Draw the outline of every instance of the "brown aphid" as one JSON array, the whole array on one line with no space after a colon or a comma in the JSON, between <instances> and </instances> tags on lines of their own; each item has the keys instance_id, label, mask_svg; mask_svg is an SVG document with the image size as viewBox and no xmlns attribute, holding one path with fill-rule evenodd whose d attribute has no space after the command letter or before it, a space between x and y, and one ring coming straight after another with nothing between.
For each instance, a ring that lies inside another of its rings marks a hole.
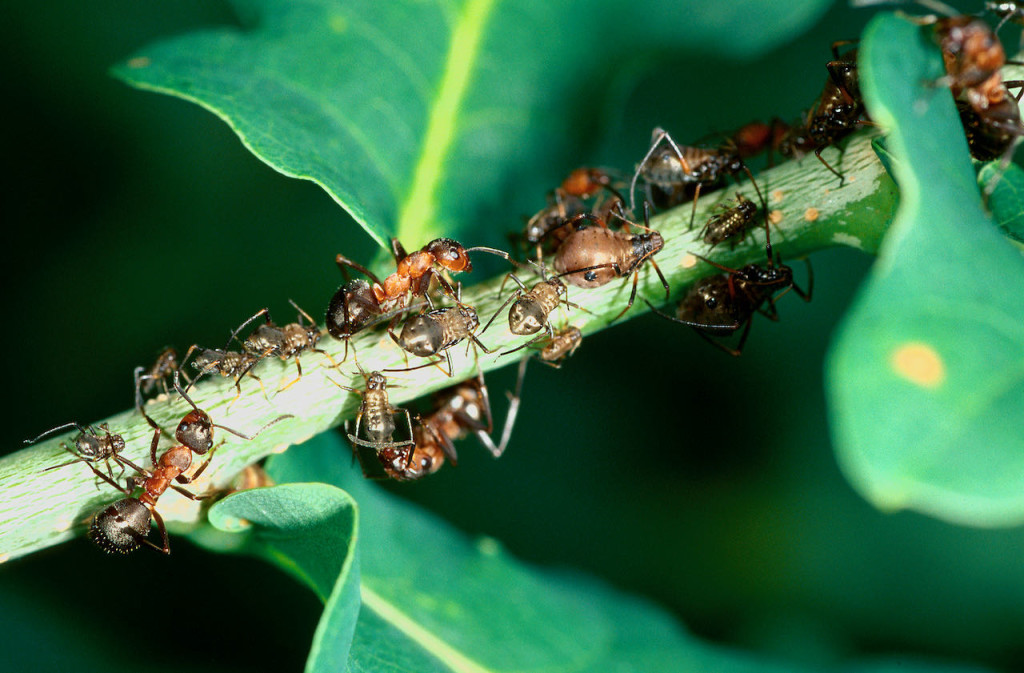
<instances>
[{"instance_id":1,"label":"brown aphid","mask_svg":"<svg viewBox=\"0 0 1024 673\"><path fill-rule=\"evenodd\" d=\"M581 344L582 340L582 333L577 327L569 325L549 335L544 335L521 346L501 353L500 355L505 355L527 347L536 352L536 356L541 362L557 369L561 367L564 360L574 354Z\"/></svg>"},{"instance_id":2,"label":"brown aphid","mask_svg":"<svg viewBox=\"0 0 1024 673\"><path fill-rule=\"evenodd\" d=\"M191 360L192 367L198 370L198 377L210 373L216 373L223 377L233 377L236 393L233 403L241 394L241 381L246 375L256 380L266 396L262 381L252 370L262 358L249 352L202 348L194 343L187 352L183 362L188 362L191 355L196 354Z\"/></svg>"},{"instance_id":3,"label":"brown aphid","mask_svg":"<svg viewBox=\"0 0 1024 673\"><path fill-rule=\"evenodd\" d=\"M389 325L388 332L391 339L405 351L421 357L430 357L444 353L448 366L447 374L451 376L454 371L449 349L467 339L486 353L492 353L476 336L475 332L480 324L477 312L473 307L461 303L461 294L457 293L456 300L458 305L431 310L408 318L403 325L400 336L394 333L393 326Z\"/></svg>"},{"instance_id":4,"label":"brown aphid","mask_svg":"<svg viewBox=\"0 0 1024 673\"><path fill-rule=\"evenodd\" d=\"M142 392L146 395L151 394L155 387L159 386L164 394L169 394L168 380L180 367L177 352L174 348L168 347L161 352L152 366L141 374L142 386ZM189 381L187 375L185 381Z\"/></svg>"},{"instance_id":5,"label":"brown aphid","mask_svg":"<svg viewBox=\"0 0 1024 673\"><path fill-rule=\"evenodd\" d=\"M60 443L61 448L76 458L44 469L43 472L52 470L80 462L94 464L103 461L106 467L106 474L113 480L113 473L110 461L113 460L119 464L123 473L125 465L131 464L119 454L124 449L125 443L122 435L111 433L107 424L103 423L98 426L82 425L76 422L71 422L50 429L33 439L23 442L27 445L33 444L48 436L74 428L80 433L72 440L73 449L64 442Z\"/></svg>"},{"instance_id":6,"label":"brown aphid","mask_svg":"<svg viewBox=\"0 0 1024 673\"><path fill-rule=\"evenodd\" d=\"M645 224L641 225L625 220L626 224L640 228L646 233L633 234L626 231L612 230L602 226L588 226L599 219L591 215L580 216L573 221L574 231L558 248L554 261L554 269L572 285L583 288L594 288L599 287L617 278L633 274L632 290L627 305L612 321L616 320L627 312L635 300L640 267L649 260L659 277L668 296L670 287L652 257L664 247L664 241L660 233L649 228L649 206L645 201L644 216Z\"/></svg>"},{"instance_id":7,"label":"brown aphid","mask_svg":"<svg viewBox=\"0 0 1024 673\"><path fill-rule=\"evenodd\" d=\"M262 315L265 319L265 323L256 328L243 342L243 347L246 352L261 359L270 356L276 356L285 361L294 358L298 376L279 391L286 390L303 378L299 356L307 350L321 354L331 362L331 366L337 366L330 354L317 347L321 336L320 329L312 318L293 301L289 301L298 313L298 322L279 326L273 322L267 308L260 310L236 329L230 338L234 339L242 329Z\"/></svg>"},{"instance_id":8,"label":"brown aphid","mask_svg":"<svg viewBox=\"0 0 1024 673\"><path fill-rule=\"evenodd\" d=\"M743 240L753 224L759 208L751 201L747 199L741 194L736 193L736 205L730 207L722 205L719 212L710 218L700 233L705 243L709 245L711 249L723 241L730 240L735 244L736 239Z\"/></svg>"}]
</instances>

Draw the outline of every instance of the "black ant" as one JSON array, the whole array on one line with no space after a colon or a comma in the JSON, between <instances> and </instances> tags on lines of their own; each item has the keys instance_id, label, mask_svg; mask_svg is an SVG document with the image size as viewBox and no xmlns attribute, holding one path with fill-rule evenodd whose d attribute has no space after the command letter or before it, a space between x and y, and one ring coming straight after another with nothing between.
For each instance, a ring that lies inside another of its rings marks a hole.
<instances>
[{"instance_id":1,"label":"black ant","mask_svg":"<svg viewBox=\"0 0 1024 673\"><path fill-rule=\"evenodd\" d=\"M301 353L308 350L325 356L333 366L338 366L328 352L316 347L322 335L315 321L293 301L289 301L299 314L298 322L279 326L272 322L268 308L262 309L244 322L231 334L231 339L235 339L240 331L261 316L265 316L265 323L252 332L243 342L243 347L246 352L261 359L268 356L275 355L284 361L294 357L297 371L297 377L278 391L280 392L288 389L302 378L302 371L299 359ZM306 324L303 319L307 320L311 324Z\"/></svg>"},{"instance_id":2,"label":"black ant","mask_svg":"<svg viewBox=\"0 0 1024 673\"><path fill-rule=\"evenodd\" d=\"M614 215L628 225L640 228L647 233L633 234L623 231L615 231L606 227L601 219L589 213L574 218L570 223L574 230L557 249L553 265L560 277L566 277L570 284L583 288L597 288L616 278L633 274L632 290L627 306L611 320L617 320L631 308L636 296L640 268L648 259L659 277L668 297L670 290L669 286L653 257L665 244L660 233L649 227L649 203L644 203L644 225L634 223L620 215ZM596 223L602 226L588 226Z\"/></svg>"},{"instance_id":3,"label":"black ant","mask_svg":"<svg viewBox=\"0 0 1024 673\"><path fill-rule=\"evenodd\" d=\"M92 464L103 460L111 481L114 477L110 462L111 458L122 467L120 474L124 473L124 465L129 462L119 455L125 447L124 438L119 434L112 434L107 424L103 423L96 427L89 425L82 425L76 422L69 422L46 431L32 440L25 440L25 445L33 444L48 436L73 428L80 432L72 441L74 448L70 448L67 443L61 441L60 446L67 452L76 457L72 460L46 468L42 472L56 469L80 462Z\"/></svg>"}]
</instances>

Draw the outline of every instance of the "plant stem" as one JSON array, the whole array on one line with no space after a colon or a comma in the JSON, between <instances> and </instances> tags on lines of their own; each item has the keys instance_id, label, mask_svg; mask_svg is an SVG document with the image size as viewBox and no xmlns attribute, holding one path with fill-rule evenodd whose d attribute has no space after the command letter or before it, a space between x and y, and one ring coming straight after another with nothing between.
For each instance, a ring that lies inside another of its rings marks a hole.
<instances>
[{"instance_id":1,"label":"plant stem","mask_svg":"<svg viewBox=\"0 0 1024 673\"><path fill-rule=\"evenodd\" d=\"M224 443L202 477L189 487L197 493L225 488L244 467L336 426L354 415L361 399L335 383L361 388L364 381L351 360L335 370L324 356L308 352L301 357L303 378L283 392L273 392L296 377L294 362L262 361L257 370L270 396L269 402L255 380L243 380L242 395L232 404L235 393L231 380L204 378L189 394L218 423L249 435L284 413L294 417L277 423L251 442L215 430ZM874 253L895 212L897 189L871 150L872 129L853 135L843 152L827 149L823 156L846 177L843 186L813 155L764 171L757 180L771 210L782 215L772 232L773 247L786 260L839 244ZM47 472L41 471L71 458L59 445L74 438L72 433L51 438L0 459L0 563L67 540L80 532L96 510L124 496L96 478L86 465L78 463ZM720 271L692 256L688 251L704 254L706 245L698 239L699 225L690 230L690 203L652 218L651 226L661 232L666 244L655 259L671 285L673 297L680 297L695 280ZM397 406L475 374L474 358L459 345L451 350L455 371L450 379L435 366L389 375L391 403ZM601 330L623 309L632 284L627 278L589 291L569 286L569 298L591 312L573 311L566 317L586 334ZM404 353L379 329L351 339L364 370L406 368ZM148 465L152 430L134 409L106 419L111 431L122 435L127 445L122 455L139 465ZM504 357L495 355L528 339L511 334L501 316L480 338L495 354L480 354L479 364L485 371L518 361L527 351ZM714 249L716 262L734 268L765 260L763 228L732 249L725 243ZM496 295L503 276L464 288L463 301L476 307L484 325L504 299ZM160 500L159 511L170 526L194 523L203 515L199 505L169 490ZM663 305L664 291L650 264L643 266L637 302L623 320L648 312L642 296ZM150 402L146 411L164 427L173 428L190 407L176 395ZM748 183L701 197L695 222L703 223L716 202L730 203L738 190L757 203L757 195ZM319 344L339 363L345 350L344 344L328 337ZM567 319L559 310L554 319L559 326ZM516 272L529 285L535 278ZM410 356L412 366L421 362Z\"/></svg>"}]
</instances>

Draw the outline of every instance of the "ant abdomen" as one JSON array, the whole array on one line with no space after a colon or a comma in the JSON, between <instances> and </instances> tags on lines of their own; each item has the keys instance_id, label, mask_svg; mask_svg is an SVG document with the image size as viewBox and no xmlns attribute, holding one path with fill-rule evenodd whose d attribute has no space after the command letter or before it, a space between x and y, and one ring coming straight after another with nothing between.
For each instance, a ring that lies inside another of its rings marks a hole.
<instances>
[{"instance_id":1,"label":"ant abdomen","mask_svg":"<svg viewBox=\"0 0 1024 673\"><path fill-rule=\"evenodd\" d=\"M150 528L151 516L150 510L137 498L130 497L116 501L99 512L92 521L88 534L89 539L103 551L110 554L128 554L138 549L146 538Z\"/></svg>"}]
</instances>

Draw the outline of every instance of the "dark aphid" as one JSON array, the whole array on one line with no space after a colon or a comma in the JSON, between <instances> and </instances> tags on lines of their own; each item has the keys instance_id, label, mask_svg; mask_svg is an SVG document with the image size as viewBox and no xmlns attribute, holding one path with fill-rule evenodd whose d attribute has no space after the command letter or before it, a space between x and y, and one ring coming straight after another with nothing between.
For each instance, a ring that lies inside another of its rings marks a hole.
<instances>
[{"instance_id":1,"label":"dark aphid","mask_svg":"<svg viewBox=\"0 0 1024 673\"><path fill-rule=\"evenodd\" d=\"M110 479L114 478L110 461L112 460L122 466L119 474L123 474L125 465L131 465L130 461L119 455L126 445L121 434L112 434L106 423L100 424L97 429L90 425L82 425L76 422L71 422L50 429L31 440L26 440L24 444L33 444L48 436L74 428L80 433L72 440L73 449L64 442L59 443L62 448L76 458L47 468L42 471L49 471L80 462L93 464L104 461L106 469L106 474Z\"/></svg>"},{"instance_id":2,"label":"dark aphid","mask_svg":"<svg viewBox=\"0 0 1024 673\"><path fill-rule=\"evenodd\" d=\"M177 356L177 352L174 348L168 347L161 352L152 366L141 375L143 394L148 395L152 393L155 387L159 386L164 394L169 393L168 381L175 371L180 369L180 362ZM185 381L189 381L187 375Z\"/></svg>"},{"instance_id":3,"label":"dark aphid","mask_svg":"<svg viewBox=\"0 0 1024 673\"><path fill-rule=\"evenodd\" d=\"M321 332L315 321L293 301L289 300L298 313L298 322L279 326L273 322L267 308L262 309L240 325L232 335L231 339L236 338L238 333L249 324L261 316L265 317L265 323L256 328L243 342L244 351L259 359L270 356L276 356L285 361L294 357L297 373L297 377L278 391L284 391L302 379L302 371L299 356L307 350L321 354L329 360L332 366L337 365L329 353L317 347L321 336Z\"/></svg>"},{"instance_id":4,"label":"dark aphid","mask_svg":"<svg viewBox=\"0 0 1024 673\"><path fill-rule=\"evenodd\" d=\"M554 261L554 269L572 285L583 288L594 288L599 287L617 278L633 274L632 290L627 305L612 321L616 320L627 312L635 300L640 266L649 260L661 280L667 297L670 291L668 284L652 257L663 248L664 241L660 233L649 227L649 207L645 201L644 214L644 225L624 220L627 225L641 229L646 233L634 234L624 231L615 231L603 226L588 226L599 219L589 214L573 220L574 230L558 249Z\"/></svg>"},{"instance_id":5,"label":"dark aphid","mask_svg":"<svg viewBox=\"0 0 1024 673\"><path fill-rule=\"evenodd\" d=\"M198 377L211 373L216 373L224 377L232 377L237 394L231 404L241 396L241 381L246 375L257 381L266 396L266 392L261 379L252 371L255 366L262 358L257 355L243 351L237 351L202 348L195 344L190 347L183 361L189 361L190 356L195 353L191 360L192 367L198 371Z\"/></svg>"},{"instance_id":6,"label":"dark aphid","mask_svg":"<svg viewBox=\"0 0 1024 673\"><path fill-rule=\"evenodd\" d=\"M722 205L719 212L710 218L701 232L702 238L712 249L721 242L728 240L743 240L753 224L759 208L751 201L747 199L741 194L736 193L736 205L730 207Z\"/></svg>"}]
</instances>

